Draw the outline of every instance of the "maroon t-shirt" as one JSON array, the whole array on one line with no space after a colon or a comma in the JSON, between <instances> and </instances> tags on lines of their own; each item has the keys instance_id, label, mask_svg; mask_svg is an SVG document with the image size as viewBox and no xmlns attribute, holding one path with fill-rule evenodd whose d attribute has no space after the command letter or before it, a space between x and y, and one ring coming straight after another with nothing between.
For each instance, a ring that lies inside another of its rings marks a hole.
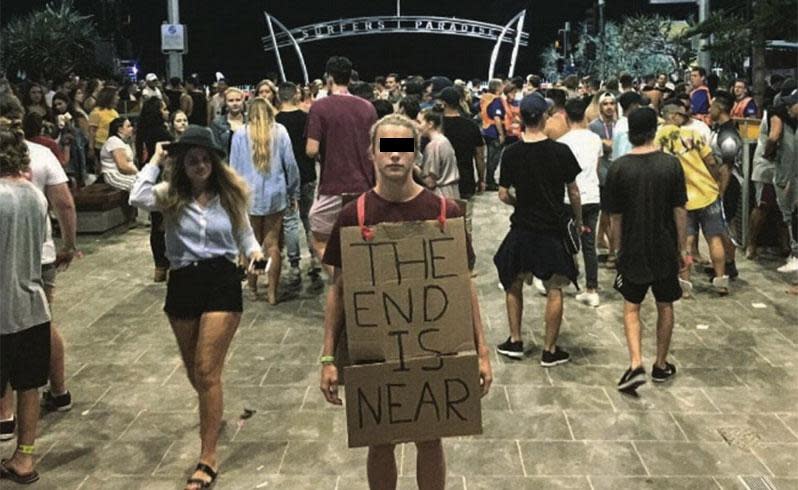
<instances>
[{"instance_id":1,"label":"maroon t-shirt","mask_svg":"<svg viewBox=\"0 0 798 490\"><path fill-rule=\"evenodd\" d=\"M372 104L364 99L350 95L330 95L314 102L308 115L306 137L319 141L320 166L321 170L318 193L325 195L339 195L347 193L362 193L373 187L375 183L373 164L368 154L370 128L377 120L376 112Z\"/></svg>"},{"instance_id":2,"label":"maroon t-shirt","mask_svg":"<svg viewBox=\"0 0 798 490\"><path fill-rule=\"evenodd\" d=\"M409 201L403 202L397 202L387 201L372 190L366 194L365 207L365 224L370 226L385 222L437 220L440 213L440 197L425 188L415 197ZM341 227L358 226L356 198L344 206L333 228L324 253L323 262L328 265L340 268L342 263L341 254L340 231ZM457 218L463 216L463 212L454 200L447 199L447 218ZM466 233L466 243L469 268L472 269L475 262L475 255L472 247L470 234Z\"/></svg>"}]
</instances>

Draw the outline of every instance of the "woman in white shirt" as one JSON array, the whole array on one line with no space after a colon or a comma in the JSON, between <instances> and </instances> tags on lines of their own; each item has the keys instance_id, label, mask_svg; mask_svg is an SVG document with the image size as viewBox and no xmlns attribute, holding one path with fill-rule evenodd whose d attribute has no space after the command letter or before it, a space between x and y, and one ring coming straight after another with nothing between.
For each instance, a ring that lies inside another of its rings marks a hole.
<instances>
[{"instance_id":1,"label":"woman in white shirt","mask_svg":"<svg viewBox=\"0 0 798 490\"><path fill-rule=\"evenodd\" d=\"M243 307L240 279L236 268L239 252L250 259L250 272L261 273L266 261L248 220L248 189L246 184L223 160L225 153L215 141L209 129L190 125L179 141L168 146L168 159L162 142L157 143L155 152L150 162L143 167L130 194L130 203L137 207L164 213L166 252L170 267L164 310L174 332L188 377L199 398L201 450L198 466L185 486L187 490L209 488L218 472L217 447L223 412L221 374L227 352L240 321ZM164 162L166 169L163 181L156 185Z\"/></svg>"},{"instance_id":2,"label":"woman in white shirt","mask_svg":"<svg viewBox=\"0 0 798 490\"><path fill-rule=\"evenodd\" d=\"M105 182L115 188L125 191L130 191L135 182L138 171L134 163L134 153L129 143L133 134L133 127L128 118L118 117L111 122L109 128L109 136L102 148L100 154L102 173Z\"/></svg>"}]
</instances>

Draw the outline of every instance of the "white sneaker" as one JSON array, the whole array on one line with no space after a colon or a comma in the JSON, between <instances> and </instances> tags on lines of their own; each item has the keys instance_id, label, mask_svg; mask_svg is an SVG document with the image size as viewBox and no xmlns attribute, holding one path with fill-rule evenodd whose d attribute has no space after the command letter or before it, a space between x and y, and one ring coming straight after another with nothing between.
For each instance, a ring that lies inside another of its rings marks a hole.
<instances>
[{"instance_id":1,"label":"white sneaker","mask_svg":"<svg viewBox=\"0 0 798 490\"><path fill-rule=\"evenodd\" d=\"M586 305L593 307L598 307L600 304L600 300L599 296L597 292L589 292L585 291L576 295L576 300Z\"/></svg>"},{"instance_id":2,"label":"white sneaker","mask_svg":"<svg viewBox=\"0 0 798 490\"><path fill-rule=\"evenodd\" d=\"M533 285L540 295L545 296L547 296L547 291L544 285L542 280L536 277L533 277Z\"/></svg>"},{"instance_id":3,"label":"white sneaker","mask_svg":"<svg viewBox=\"0 0 798 490\"><path fill-rule=\"evenodd\" d=\"M783 273L789 273L798 271L798 257L791 255L785 264L777 269L778 272Z\"/></svg>"}]
</instances>

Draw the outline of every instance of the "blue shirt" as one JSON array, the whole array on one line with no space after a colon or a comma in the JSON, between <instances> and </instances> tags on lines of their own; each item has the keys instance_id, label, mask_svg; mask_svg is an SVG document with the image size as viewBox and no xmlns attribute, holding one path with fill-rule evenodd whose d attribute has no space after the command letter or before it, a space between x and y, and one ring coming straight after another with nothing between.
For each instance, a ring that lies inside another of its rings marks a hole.
<instances>
[{"instance_id":1,"label":"blue shirt","mask_svg":"<svg viewBox=\"0 0 798 490\"><path fill-rule=\"evenodd\" d=\"M261 250L248 220L245 220L246 227L235 233L231 221L217 194L205 207L194 201L188 203L182 210L177 220L166 219L164 223L165 227L166 255L169 260L171 269L178 269L189 265L194 262L219 257L224 257L236 264L239 253L249 256L256 251ZM157 166L149 163L142 168L130 193L129 204L150 211L160 211L161 209L156 202L154 188L161 169ZM168 186L166 182L158 186Z\"/></svg>"},{"instance_id":2,"label":"blue shirt","mask_svg":"<svg viewBox=\"0 0 798 490\"><path fill-rule=\"evenodd\" d=\"M233 133L229 162L231 166L248 184L252 193L252 200L249 215L263 216L281 212L287 207L289 195L292 200L298 200L300 187L298 166L294 155L290 137L285 127L281 124L274 123L270 142L271 154L269 171L264 173L256 168L252 158L252 143L248 134L248 124Z\"/></svg>"},{"instance_id":3,"label":"blue shirt","mask_svg":"<svg viewBox=\"0 0 798 490\"><path fill-rule=\"evenodd\" d=\"M486 108L487 117L493 122L489 127L482 130L483 136L488 139L494 140L499 138L499 133L494 121L496 117L503 118L504 116L504 108L501 97L497 96Z\"/></svg>"},{"instance_id":4,"label":"blue shirt","mask_svg":"<svg viewBox=\"0 0 798 490\"><path fill-rule=\"evenodd\" d=\"M628 120L626 117L622 117L615 125L612 138L612 149L611 160L615 160L628 153L634 147L629 140Z\"/></svg>"}]
</instances>

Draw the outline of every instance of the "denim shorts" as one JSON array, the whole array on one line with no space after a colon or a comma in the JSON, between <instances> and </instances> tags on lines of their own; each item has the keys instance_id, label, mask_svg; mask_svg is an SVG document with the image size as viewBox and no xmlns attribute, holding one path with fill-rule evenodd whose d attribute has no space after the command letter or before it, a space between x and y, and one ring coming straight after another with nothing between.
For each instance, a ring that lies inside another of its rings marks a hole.
<instances>
[{"instance_id":1,"label":"denim shorts","mask_svg":"<svg viewBox=\"0 0 798 490\"><path fill-rule=\"evenodd\" d=\"M727 230L722 201L718 199L710 205L700 209L688 211L687 216L687 235L694 236L698 235L699 227L707 237L726 234Z\"/></svg>"}]
</instances>

